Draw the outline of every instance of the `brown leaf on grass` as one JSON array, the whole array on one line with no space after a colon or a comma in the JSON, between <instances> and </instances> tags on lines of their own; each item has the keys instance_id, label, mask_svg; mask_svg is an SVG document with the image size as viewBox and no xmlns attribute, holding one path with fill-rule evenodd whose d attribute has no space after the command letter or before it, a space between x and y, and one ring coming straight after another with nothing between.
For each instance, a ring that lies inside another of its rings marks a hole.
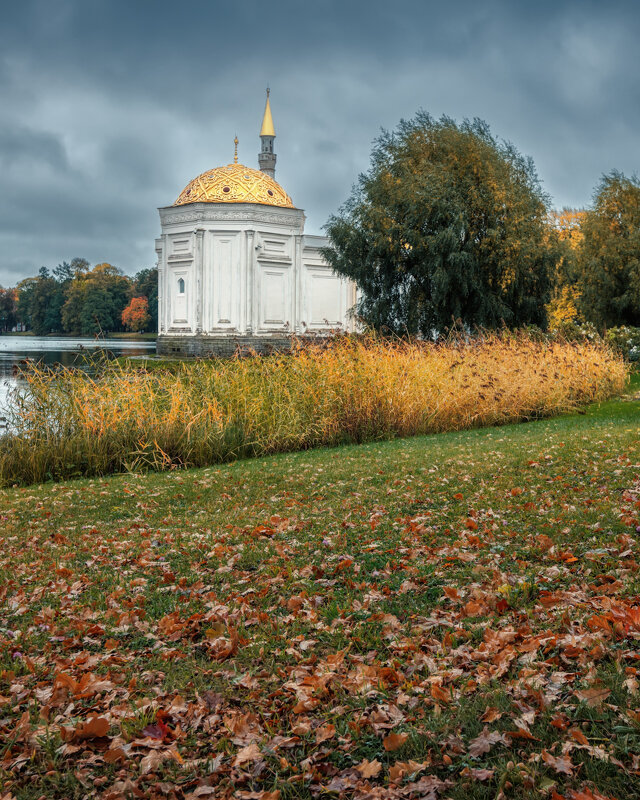
<instances>
[{"instance_id":1,"label":"brown leaf on grass","mask_svg":"<svg viewBox=\"0 0 640 800\"><path fill-rule=\"evenodd\" d=\"M394 752L402 747L408 739L408 734L391 733L383 739L383 747L388 752Z\"/></svg>"},{"instance_id":2,"label":"brown leaf on grass","mask_svg":"<svg viewBox=\"0 0 640 800\"><path fill-rule=\"evenodd\" d=\"M483 782L492 779L495 773L495 769L474 768L470 767L466 767L462 770L461 775Z\"/></svg>"},{"instance_id":3,"label":"brown leaf on grass","mask_svg":"<svg viewBox=\"0 0 640 800\"><path fill-rule=\"evenodd\" d=\"M480 721L487 723L491 723L501 718L504 712L501 712L495 707L488 706L483 714L480 718Z\"/></svg>"},{"instance_id":4,"label":"brown leaf on grass","mask_svg":"<svg viewBox=\"0 0 640 800\"><path fill-rule=\"evenodd\" d=\"M566 800L618 800L615 797L602 794L597 790L586 787L578 791L574 790L570 790Z\"/></svg>"},{"instance_id":5,"label":"brown leaf on grass","mask_svg":"<svg viewBox=\"0 0 640 800\"><path fill-rule=\"evenodd\" d=\"M414 776L424 769L428 766L427 762L422 763L411 760L404 762L398 761L389 768L389 778L392 782L397 783L407 776Z\"/></svg>"},{"instance_id":6,"label":"brown leaf on grass","mask_svg":"<svg viewBox=\"0 0 640 800\"><path fill-rule=\"evenodd\" d=\"M355 769L360 773L361 777L365 779L374 778L378 776L382 768L382 764L378 760L370 761L364 759L361 763L355 766Z\"/></svg>"},{"instance_id":7,"label":"brown leaf on grass","mask_svg":"<svg viewBox=\"0 0 640 800\"><path fill-rule=\"evenodd\" d=\"M166 760L172 758L174 754L169 750L152 750L149 754L141 759L140 766L140 770L142 774L156 771L161 764Z\"/></svg>"},{"instance_id":8,"label":"brown leaf on grass","mask_svg":"<svg viewBox=\"0 0 640 800\"><path fill-rule=\"evenodd\" d=\"M543 750L541 755L544 762L554 769L557 773L569 776L573 775L574 766L569 756L568 755L564 756L556 757L551 754L546 750Z\"/></svg>"},{"instance_id":9,"label":"brown leaf on grass","mask_svg":"<svg viewBox=\"0 0 640 800\"><path fill-rule=\"evenodd\" d=\"M110 727L107 719L94 714L90 719L82 723L73 729L62 727L60 733L62 740L66 742L79 741L102 738L106 736Z\"/></svg>"},{"instance_id":10,"label":"brown leaf on grass","mask_svg":"<svg viewBox=\"0 0 640 800\"><path fill-rule=\"evenodd\" d=\"M489 752L495 745L500 744L508 746L511 742L507 735L496 732L489 732L488 728L486 724L481 734L472 741L469 746L469 754L476 758Z\"/></svg>"},{"instance_id":11,"label":"brown leaf on grass","mask_svg":"<svg viewBox=\"0 0 640 800\"><path fill-rule=\"evenodd\" d=\"M431 693L432 697L440 702L447 704L451 702L452 698L452 694L451 689L445 689L441 687L436 684L431 684Z\"/></svg>"},{"instance_id":12,"label":"brown leaf on grass","mask_svg":"<svg viewBox=\"0 0 640 800\"><path fill-rule=\"evenodd\" d=\"M588 740L584 733L578 728L573 728L569 730L570 737L580 744L586 746L589 744Z\"/></svg>"},{"instance_id":13,"label":"brown leaf on grass","mask_svg":"<svg viewBox=\"0 0 640 800\"><path fill-rule=\"evenodd\" d=\"M127 755L123 748L118 746L119 747L112 747L103 753L103 757L106 762L111 764L114 763L122 762L127 760Z\"/></svg>"},{"instance_id":14,"label":"brown leaf on grass","mask_svg":"<svg viewBox=\"0 0 640 800\"><path fill-rule=\"evenodd\" d=\"M238 766L247 762L251 762L263 760L263 755L255 741L238 751L232 765Z\"/></svg>"},{"instance_id":15,"label":"brown leaf on grass","mask_svg":"<svg viewBox=\"0 0 640 800\"><path fill-rule=\"evenodd\" d=\"M224 637L219 637L207 642L207 654L213 659L218 661L225 660L236 653L238 646L238 638L235 631L230 631L230 638Z\"/></svg>"},{"instance_id":16,"label":"brown leaf on grass","mask_svg":"<svg viewBox=\"0 0 640 800\"><path fill-rule=\"evenodd\" d=\"M319 744L332 738L335 736L336 730L335 725L328 723L317 728L315 734L316 739L316 743Z\"/></svg>"},{"instance_id":17,"label":"brown leaf on grass","mask_svg":"<svg viewBox=\"0 0 640 800\"><path fill-rule=\"evenodd\" d=\"M254 714L249 713L245 714L237 714L224 717L224 724L231 734L231 739L233 743L239 746L243 746L251 742L263 738L263 733L259 718Z\"/></svg>"},{"instance_id":18,"label":"brown leaf on grass","mask_svg":"<svg viewBox=\"0 0 640 800\"><path fill-rule=\"evenodd\" d=\"M605 687L599 686L595 686L584 690L578 690L574 692L574 696L585 702L592 707L599 707L607 698L611 694L611 690Z\"/></svg>"},{"instance_id":19,"label":"brown leaf on grass","mask_svg":"<svg viewBox=\"0 0 640 800\"><path fill-rule=\"evenodd\" d=\"M320 700L316 698L308 698L304 700L301 700L292 708L292 712L296 714L301 714L312 710L320 704Z\"/></svg>"}]
</instances>

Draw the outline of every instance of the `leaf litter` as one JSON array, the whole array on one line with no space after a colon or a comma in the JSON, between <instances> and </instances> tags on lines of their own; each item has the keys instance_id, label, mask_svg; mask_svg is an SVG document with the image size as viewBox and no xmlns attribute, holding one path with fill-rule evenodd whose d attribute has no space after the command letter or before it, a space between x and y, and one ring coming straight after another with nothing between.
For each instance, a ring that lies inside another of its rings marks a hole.
<instances>
[{"instance_id":1,"label":"leaf litter","mask_svg":"<svg viewBox=\"0 0 640 800\"><path fill-rule=\"evenodd\" d=\"M0 592L0 798L235 798L279 800L296 797L423 798L545 797L554 800L605 800L640 795L640 602L638 576L640 445L629 421L590 426L583 420L491 431L282 457L177 475L131 476L4 491L0 508L3 523Z\"/></svg>"}]
</instances>

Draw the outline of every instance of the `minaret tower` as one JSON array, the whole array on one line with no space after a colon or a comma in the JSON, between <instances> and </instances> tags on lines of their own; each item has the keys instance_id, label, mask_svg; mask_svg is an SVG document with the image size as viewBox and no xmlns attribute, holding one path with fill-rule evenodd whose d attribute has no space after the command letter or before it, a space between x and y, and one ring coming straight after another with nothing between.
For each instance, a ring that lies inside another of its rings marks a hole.
<instances>
[{"instance_id":1,"label":"minaret tower","mask_svg":"<svg viewBox=\"0 0 640 800\"><path fill-rule=\"evenodd\" d=\"M275 179L275 174L276 156L274 152L274 145L275 133L269 101L270 90L268 87L266 91L267 95L266 102L260 134L261 144L261 151L258 157L259 169L270 177Z\"/></svg>"}]
</instances>

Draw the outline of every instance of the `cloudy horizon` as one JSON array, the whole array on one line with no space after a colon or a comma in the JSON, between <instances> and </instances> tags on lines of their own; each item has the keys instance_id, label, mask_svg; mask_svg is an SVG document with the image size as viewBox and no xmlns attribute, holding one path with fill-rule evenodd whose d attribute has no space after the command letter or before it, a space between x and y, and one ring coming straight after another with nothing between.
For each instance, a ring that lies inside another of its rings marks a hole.
<instances>
[{"instance_id":1,"label":"cloudy horizon","mask_svg":"<svg viewBox=\"0 0 640 800\"><path fill-rule=\"evenodd\" d=\"M268 4L247 0L231 3L185 2L179 9L164 0L141 0L133 5L116 0L29 0L0 10L0 200L0 284L6 286L73 256L113 263L129 274L155 263L154 240L160 230L157 208L171 204L189 181L199 173L233 160L233 136L239 135L239 161L256 168L265 86L269 84L276 133L277 179L307 215L306 233L320 233L326 220L346 200L359 173L367 169L373 139L423 108L436 117L483 118L496 136L512 142L524 154L531 156L556 208L586 206L601 176L615 168L629 175L638 171L637 131L640 126L637 44L640 33L640 7L631 2L542 2L535 5L494 0L479 4L465 0L446 5L409 0L395 2L317 0L313 5L284 0Z\"/></svg>"}]
</instances>

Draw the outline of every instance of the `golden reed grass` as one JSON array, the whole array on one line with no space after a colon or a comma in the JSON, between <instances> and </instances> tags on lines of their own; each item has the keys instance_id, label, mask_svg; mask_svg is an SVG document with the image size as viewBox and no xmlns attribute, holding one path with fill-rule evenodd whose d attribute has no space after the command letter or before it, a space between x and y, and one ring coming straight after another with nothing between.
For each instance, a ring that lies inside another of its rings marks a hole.
<instances>
[{"instance_id":1,"label":"golden reed grass","mask_svg":"<svg viewBox=\"0 0 640 800\"><path fill-rule=\"evenodd\" d=\"M0 438L0 482L5 485L132 470L201 466L231 459L306 448L523 421L571 411L587 403L602 400L622 392L628 375L624 361L601 344L546 341L523 334L499 333L438 344L395 342L369 337L339 337L327 345L303 346L292 355L186 362L163 368L139 369L130 363L97 366L92 375L77 369L32 368L23 375L27 388L15 401L10 421L12 433Z\"/></svg>"}]
</instances>

